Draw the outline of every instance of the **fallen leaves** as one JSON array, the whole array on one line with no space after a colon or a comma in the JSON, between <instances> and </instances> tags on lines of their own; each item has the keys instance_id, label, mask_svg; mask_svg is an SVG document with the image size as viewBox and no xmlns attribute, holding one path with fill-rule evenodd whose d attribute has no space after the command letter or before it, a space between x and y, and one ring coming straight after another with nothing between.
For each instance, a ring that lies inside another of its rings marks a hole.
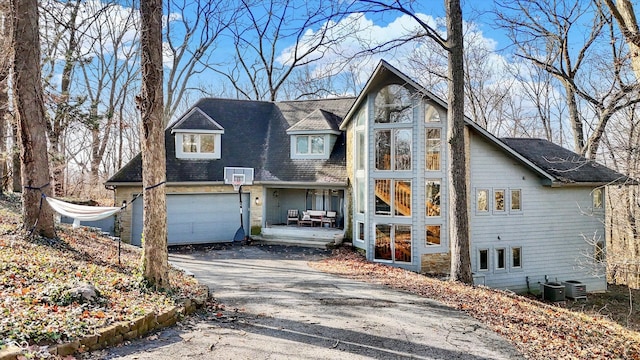
<instances>
[{"instance_id":1,"label":"fallen leaves","mask_svg":"<svg viewBox=\"0 0 640 360\"><path fill-rule=\"evenodd\" d=\"M453 308L457 308L478 319L494 331L512 342L522 354L531 359L640 359L640 334L610 321L575 312L503 291L481 287L476 287L450 282L445 282L405 270L367 261L363 256L355 252L339 248L331 258L310 263L311 266L323 271L377 284L384 284L390 287L410 292L436 300Z\"/></svg>"},{"instance_id":2,"label":"fallen leaves","mask_svg":"<svg viewBox=\"0 0 640 360\"><path fill-rule=\"evenodd\" d=\"M174 269L170 273L171 291L155 292L144 285L139 270L140 249L122 243L122 262L118 264L118 243L86 228L74 229L59 226L56 230L59 239L37 239L26 242L21 235L14 235L16 228L0 233L0 347L12 343L23 347L38 346L69 341L88 334L94 334L96 329L120 321L129 321L153 311L163 311L175 305L182 298L191 297L202 291L195 280ZM68 290L78 283L92 284L100 293L98 301L86 302L69 294ZM4 224L18 224L19 214L0 209L0 222Z\"/></svg>"}]
</instances>

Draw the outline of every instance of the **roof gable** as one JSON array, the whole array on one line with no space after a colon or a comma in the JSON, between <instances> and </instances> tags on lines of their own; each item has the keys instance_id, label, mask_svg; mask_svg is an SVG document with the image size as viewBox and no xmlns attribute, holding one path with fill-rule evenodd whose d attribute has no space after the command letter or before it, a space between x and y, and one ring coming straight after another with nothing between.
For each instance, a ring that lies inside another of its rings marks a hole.
<instances>
[{"instance_id":1,"label":"roof gable","mask_svg":"<svg viewBox=\"0 0 640 360\"><path fill-rule=\"evenodd\" d=\"M224 128L211 117L196 106L194 107L179 119L175 124L171 126L172 132L191 131L196 130L223 132Z\"/></svg>"},{"instance_id":2,"label":"roof gable","mask_svg":"<svg viewBox=\"0 0 640 360\"><path fill-rule=\"evenodd\" d=\"M303 119L287 129L287 133L319 132L329 132L339 134L339 129L338 123L342 119L334 114L321 109L316 109Z\"/></svg>"}]
</instances>

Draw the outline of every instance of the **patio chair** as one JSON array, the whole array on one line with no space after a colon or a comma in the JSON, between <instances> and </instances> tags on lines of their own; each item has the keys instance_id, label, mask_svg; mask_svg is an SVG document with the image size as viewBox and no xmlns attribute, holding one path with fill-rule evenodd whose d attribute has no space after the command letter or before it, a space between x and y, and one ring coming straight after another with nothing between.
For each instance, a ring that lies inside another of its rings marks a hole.
<instances>
[{"instance_id":1,"label":"patio chair","mask_svg":"<svg viewBox=\"0 0 640 360\"><path fill-rule=\"evenodd\" d=\"M322 217L322 225L324 226L325 223L329 225L329 227L335 227L336 223L336 217L337 213L334 211L327 211L325 216Z\"/></svg>"},{"instance_id":2,"label":"patio chair","mask_svg":"<svg viewBox=\"0 0 640 360\"><path fill-rule=\"evenodd\" d=\"M299 217L298 210L296 209L291 209L289 210L288 211L287 224L288 226L290 222L295 222L298 227L299 223Z\"/></svg>"}]
</instances>

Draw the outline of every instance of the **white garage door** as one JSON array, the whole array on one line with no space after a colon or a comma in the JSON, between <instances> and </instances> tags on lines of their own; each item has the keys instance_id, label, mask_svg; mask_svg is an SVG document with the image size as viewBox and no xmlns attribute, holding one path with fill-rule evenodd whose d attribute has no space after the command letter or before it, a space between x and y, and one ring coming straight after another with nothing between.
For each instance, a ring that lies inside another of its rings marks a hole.
<instances>
[{"instance_id":1,"label":"white garage door","mask_svg":"<svg viewBox=\"0 0 640 360\"><path fill-rule=\"evenodd\" d=\"M232 241L236 231L240 228L239 205L239 194L168 194L167 199L167 211L168 245L174 245L223 242ZM143 226L143 200L133 202L132 235L132 244L140 246ZM250 198L248 193L243 193L243 218L245 234L249 235L250 229L249 214Z\"/></svg>"}]
</instances>

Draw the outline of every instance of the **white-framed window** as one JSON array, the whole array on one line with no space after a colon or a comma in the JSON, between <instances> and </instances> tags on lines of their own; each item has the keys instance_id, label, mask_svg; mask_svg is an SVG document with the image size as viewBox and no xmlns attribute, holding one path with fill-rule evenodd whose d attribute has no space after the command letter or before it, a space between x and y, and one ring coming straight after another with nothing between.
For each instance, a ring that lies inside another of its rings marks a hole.
<instances>
[{"instance_id":1,"label":"white-framed window","mask_svg":"<svg viewBox=\"0 0 640 360\"><path fill-rule=\"evenodd\" d=\"M375 215L389 216L393 215L399 217L411 217L412 191L411 180L375 179L374 185L375 187Z\"/></svg>"},{"instance_id":2,"label":"white-framed window","mask_svg":"<svg viewBox=\"0 0 640 360\"><path fill-rule=\"evenodd\" d=\"M599 210L603 209L604 203L604 193L603 188L595 188L592 192L592 203L593 209L597 209Z\"/></svg>"},{"instance_id":3,"label":"white-framed window","mask_svg":"<svg viewBox=\"0 0 640 360\"><path fill-rule=\"evenodd\" d=\"M409 128L404 128L400 129L380 129L375 131L375 165L376 170L411 170L412 166L412 152L411 148L412 140L412 130Z\"/></svg>"},{"instance_id":4,"label":"white-framed window","mask_svg":"<svg viewBox=\"0 0 640 360\"><path fill-rule=\"evenodd\" d=\"M598 240L594 245L594 259L597 264L601 264L606 260L605 251L605 242L601 240Z\"/></svg>"},{"instance_id":5,"label":"white-framed window","mask_svg":"<svg viewBox=\"0 0 640 360\"><path fill-rule=\"evenodd\" d=\"M442 245L441 230L441 225L426 225L426 246L435 246Z\"/></svg>"},{"instance_id":6,"label":"white-framed window","mask_svg":"<svg viewBox=\"0 0 640 360\"><path fill-rule=\"evenodd\" d=\"M522 269L522 247L512 247L511 250L511 268L514 269Z\"/></svg>"},{"instance_id":7,"label":"white-framed window","mask_svg":"<svg viewBox=\"0 0 640 360\"><path fill-rule=\"evenodd\" d=\"M489 190L487 189L477 189L476 192L476 211L479 213L488 213L489 211Z\"/></svg>"},{"instance_id":8,"label":"white-framed window","mask_svg":"<svg viewBox=\"0 0 640 360\"><path fill-rule=\"evenodd\" d=\"M522 212L522 191L519 189L510 189L510 212L513 213L517 213Z\"/></svg>"},{"instance_id":9,"label":"white-framed window","mask_svg":"<svg viewBox=\"0 0 640 360\"><path fill-rule=\"evenodd\" d=\"M393 262L412 263L412 244L411 225L399 224L375 224L374 259L379 260Z\"/></svg>"},{"instance_id":10,"label":"white-framed window","mask_svg":"<svg viewBox=\"0 0 640 360\"><path fill-rule=\"evenodd\" d=\"M324 135L296 135L296 155L321 155L325 153L325 139Z\"/></svg>"},{"instance_id":11,"label":"white-framed window","mask_svg":"<svg viewBox=\"0 0 640 360\"><path fill-rule=\"evenodd\" d=\"M220 159L220 133L198 133L180 132L175 134L176 150L176 158L195 159Z\"/></svg>"},{"instance_id":12,"label":"white-framed window","mask_svg":"<svg viewBox=\"0 0 640 360\"><path fill-rule=\"evenodd\" d=\"M506 270L507 253L505 248L496 248L495 251L495 269L498 270Z\"/></svg>"},{"instance_id":13,"label":"white-framed window","mask_svg":"<svg viewBox=\"0 0 640 360\"><path fill-rule=\"evenodd\" d=\"M425 192L426 196L426 217L439 217L441 214L440 198L441 184L441 179L427 179Z\"/></svg>"},{"instance_id":14,"label":"white-framed window","mask_svg":"<svg viewBox=\"0 0 640 360\"><path fill-rule=\"evenodd\" d=\"M359 221L358 223L357 221L357 240L363 242L364 242L365 238L365 226L364 222Z\"/></svg>"},{"instance_id":15,"label":"white-framed window","mask_svg":"<svg viewBox=\"0 0 640 360\"><path fill-rule=\"evenodd\" d=\"M441 170L441 150L442 146L441 133L441 128L426 128L425 132L426 154L426 162L425 166L427 171L437 171Z\"/></svg>"},{"instance_id":16,"label":"white-framed window","mask_svg":"<svg viewBox=\"0 0 640 360\"><path fill-rule=\"evenodd\" d=\"M503 189L494 189L493 194L493 211L497 213L504 213L506 208L505 199L505 190Z\"/></svg>"},{"instance_id":17,"label":"white-framed window","mask_svg":"<svg viewBox=\"0 0 640 360\"><path fill-rule=\"evenodd\" d=\"M478 249L478 254L477 252L478 257L477 262L477 268L479 272L485 272L489 270L490 263L489 256L489 249L483 248L485 249Z\"/></svg>"},{"instance_id":18,"label":"white-framed window","mask_svg":"<svg viewBox=\"0 0 640 360\"><path fill-rule=\"evenodd\" d=\"M425 122L430 123L440 122L440 117L439 113L435 107L433 105L426 103L425 106Z\"/></svg>"}]
</instances>

